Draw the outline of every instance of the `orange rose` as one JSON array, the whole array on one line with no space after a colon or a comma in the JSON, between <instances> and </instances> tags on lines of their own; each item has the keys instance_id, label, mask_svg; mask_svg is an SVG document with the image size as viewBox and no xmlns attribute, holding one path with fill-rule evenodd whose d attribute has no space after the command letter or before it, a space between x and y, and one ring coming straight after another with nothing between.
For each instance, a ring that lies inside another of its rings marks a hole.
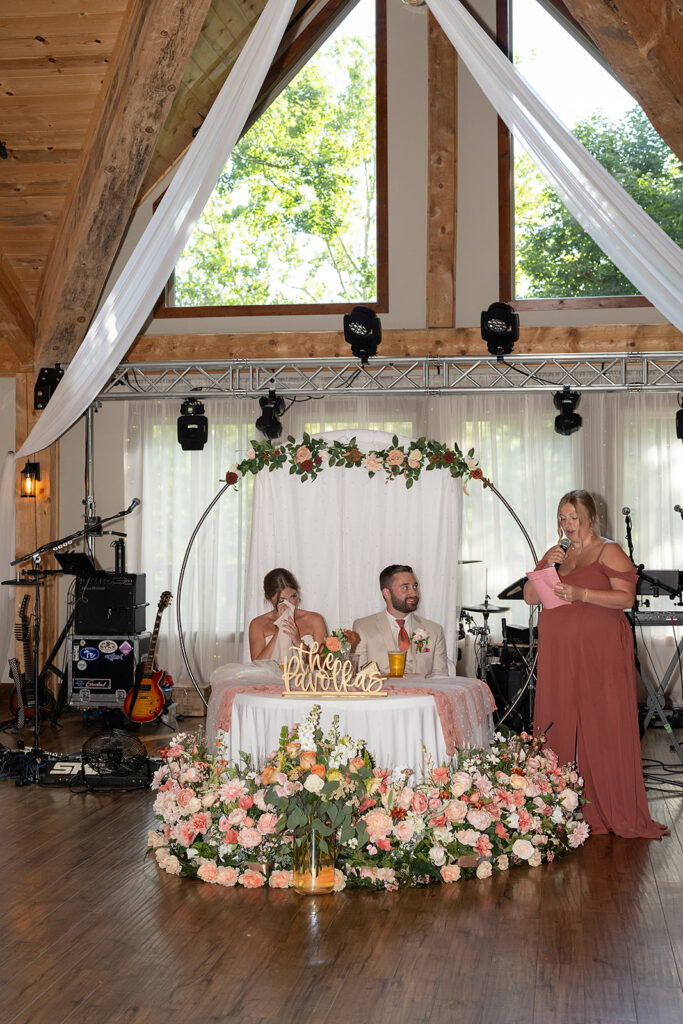
<instances>
[{"instance_id":1,"label":"orange rose","mask_svg":"<svg viewBox=\"0 0 683 1024\"><path fill-rule=\"evenodd\" d=\"M349 767L353 770L358 771L365 765L364 758L360 757L354 757L349 760Z\"/></svg>"},{"instance_id":2,"label":"orange rose","mask_svg":"<svg viewBox=\"0 0 683 1024\"><path fill-rule=\"evenodd\" d=\"M310 767L311 774L317 775L321 778L325 778L326 771L325 766L321 764L315 763Z\"/></svg>"},{"instance_id":3,"label":"orange rose","mask_svg":"<svg viewBox=\"0 0 683 1024\"><path fill-rule=\"evenodd\" d=\"M294 757L301 748L301 744L297 741L292 741L286 745L285 750L289 757Z\"/></svg>"},{"instance_id":4,"label":"orange rose","mask_svg":"<svg viewBox=\"0 0 683 1024\"><path fill-rule=\"evenodd\" d=\"M263 770L261 774L261 778L262 784L267 785L271 782L277 773L275 767L268 765Z\"/></svg>"},{"instance_id":5,"label":"orange rose","mask_svg":"<svg viewBox=\"0 0 683 1024\"><path fill-rule=\"evenodd\" d=\"M317 756L315 751L302 751L299 760L301 767L309 769L316 763Z\"/></svg>"}]
</instances>

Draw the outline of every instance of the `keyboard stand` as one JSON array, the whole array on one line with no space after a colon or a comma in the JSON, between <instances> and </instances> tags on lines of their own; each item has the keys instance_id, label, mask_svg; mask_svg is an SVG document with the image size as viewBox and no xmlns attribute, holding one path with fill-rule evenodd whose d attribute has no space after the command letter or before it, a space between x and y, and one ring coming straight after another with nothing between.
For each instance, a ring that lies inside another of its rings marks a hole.
<instances>
[{"instance_id":1,"label":"keyboard stand","mask_svg":"<svg viewBox=\"0 0 683 1024\"><path fill-rule=\"evenodd\" d=\"M683 750L678 742L665 712L665 701L664 697L667 685L674 672L677 670L680 658L683 654L683 637L678 643L663 677L659 687L655 687L646 671L641 666L639 674L648 692L647 704L648 711L642 727L643 736L655 715L658 716L682 764L683 764Z\"/></svg>"}]
</instances>

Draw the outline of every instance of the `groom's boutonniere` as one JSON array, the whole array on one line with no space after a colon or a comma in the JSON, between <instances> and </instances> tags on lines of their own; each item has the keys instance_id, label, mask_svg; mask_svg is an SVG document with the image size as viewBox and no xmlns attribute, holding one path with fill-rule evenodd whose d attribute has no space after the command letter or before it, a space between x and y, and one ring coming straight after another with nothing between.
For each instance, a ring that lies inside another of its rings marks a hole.
<instances>
[{"instance_id":1,"label":"groom's boutonniere","mask_svg":"<svg viewBox=\"0 0 683 1024\"><path fill-rule=\"evenodd\" d=\"M422 652L430 652L429 643L429 636L423 629L417 629L412 634L410 638L417 651Z\"/></svg>"}]
</instances>

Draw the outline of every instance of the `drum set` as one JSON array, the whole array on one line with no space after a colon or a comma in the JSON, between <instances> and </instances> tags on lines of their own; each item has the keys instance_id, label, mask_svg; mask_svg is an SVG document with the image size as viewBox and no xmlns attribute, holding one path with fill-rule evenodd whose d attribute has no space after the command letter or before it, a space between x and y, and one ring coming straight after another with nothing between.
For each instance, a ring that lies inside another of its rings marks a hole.
<instances>
[{"instance_id":1,"label":"drum set","mask_svg":"<svg viewBox=\"0 0 683 1024\"><path fill-rule=\"evenodd\" d=\"M529 605L529 622L527 626L508 625L506 618L501 618L501 643L491 641L490 616L502 614L510 610L508 605L493 604L487 592L482 604L461 607L458 637L462 640L468 634L474 637L474 652L477 678L486 681L493 693L497 706L494 718L496 726L505 725L516 731L531 730L536 677L537 643L537 629L534 625L534 611ZM523 590L526 577L521 577L498 594L498 600L523 600Z\"/></svg>"}]
</instances>

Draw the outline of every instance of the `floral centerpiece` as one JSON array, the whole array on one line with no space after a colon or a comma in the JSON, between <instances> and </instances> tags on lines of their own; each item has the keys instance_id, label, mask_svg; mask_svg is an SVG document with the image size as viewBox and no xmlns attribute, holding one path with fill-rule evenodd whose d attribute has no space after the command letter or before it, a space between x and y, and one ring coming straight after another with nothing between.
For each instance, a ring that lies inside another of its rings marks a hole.
<instances>
[{"instance_id":1,"label":"floral centerpiece","mask_svg":"<svg viewBox=\"0 0 683 1024\"><path fill-rule=\"evenodd\" d=\"M331 655L335 660L343 660L351 651L353 647L358 641L358 637L353 631L343 629L341 627L332 631L330 635L326 637L320 648L321 663L327 655Z\"/></svg>"},{"instance_id":2,"label":"floral centerpiece","mask_svg":"<svg viewBox=\"0 0 683 1024\"><path fill-rule=\"evenodd\" d=\"M149 833L148 845L165 871L222 885L289 887L293 880L293 848L311 830L325 846L336 840L334 888L355 887L386 889L486 877L514 866L538 867L582 845L590 832L581 815L583 781L572 764L562 766L543 738L498 734L490 750L461 750L448 764L430 765L424 779L415 780L410 767L388 770L375 766L362 741L341 735L336 722L325 736L319 726L320 707L315 707L297 729L283 729L278 749L262 767L253 768L247 759L235 765L208 754L199 739L176 736L152 782L159 827Z\"/></svg>"}]
</instances>

